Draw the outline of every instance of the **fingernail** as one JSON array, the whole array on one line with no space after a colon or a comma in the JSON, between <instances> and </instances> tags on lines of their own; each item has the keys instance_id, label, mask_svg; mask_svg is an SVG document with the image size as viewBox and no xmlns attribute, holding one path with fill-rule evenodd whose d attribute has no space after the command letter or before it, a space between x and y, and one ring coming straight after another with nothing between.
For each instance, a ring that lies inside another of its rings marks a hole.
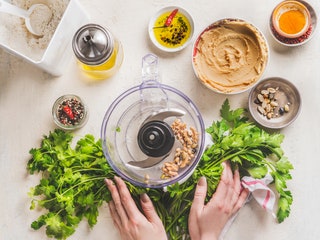
<instances>
[{"instance_id":1,"label":"fingernail","mask_svg":"<svg viewBox=\"0 0 320 240\"><path fill-rule=\"evenodd\" d=\"M119 182L118 181L121 179L117 176L114 176L115 181Z\"/></svg>"},{"instance_id":2,"label":"fingernail","mask_svg":"<svg viewBox=\"0 0 320 240\"><path fill-rule=\"evenodd\" d=\"M149 196L145 193L144 193L140 195L140 197L142 201L142 202L146 203L150 201L150 200Z\"/></svg>"},{"instance_id":3,"label":"fingernail","mask_svg":"<svg viewBox=\"0 0 320 240\"><path fill-rule=\"evenodd\" d=\"M200 178L198 182L198 185L201 186L205 186L206 182L206 178L204 176L200 177Z\"/></svg>"},{"instance_id":4,"label":"fingernail","mask_svg":"<svg viewBox=\"0 0 320 240\"><path fill-rule=\"evenodd\" d=\"M112 185L112 181L106 178L104 180L107 186L108 186Z\"/></svg>"}]
</instances>

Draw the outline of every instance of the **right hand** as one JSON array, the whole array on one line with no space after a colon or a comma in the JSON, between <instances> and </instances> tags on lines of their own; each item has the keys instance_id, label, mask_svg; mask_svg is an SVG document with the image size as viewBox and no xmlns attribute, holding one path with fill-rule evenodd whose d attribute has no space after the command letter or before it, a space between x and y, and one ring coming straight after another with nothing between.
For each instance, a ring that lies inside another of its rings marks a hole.
<instances>
[{"instance_id":1,"label":"right hand","mask_svg":"<svg viewBox=\"0 0 320 240\"><path fill-rule=\"evenodd\" d=\"M205 240L207 239L214 240L218 239L224 227L228 221L243 205L248 195L248 191L241 188L240 178L238 170L235 171L234 176L229 164L224 164L224 169L216 191L210 200L206 205L204 204L207 191L207 183L205 177L201 177L198 183L195 191L194 200L190 210L189 221L189 233L192 240Z\"/></svg>"}]
</instances>

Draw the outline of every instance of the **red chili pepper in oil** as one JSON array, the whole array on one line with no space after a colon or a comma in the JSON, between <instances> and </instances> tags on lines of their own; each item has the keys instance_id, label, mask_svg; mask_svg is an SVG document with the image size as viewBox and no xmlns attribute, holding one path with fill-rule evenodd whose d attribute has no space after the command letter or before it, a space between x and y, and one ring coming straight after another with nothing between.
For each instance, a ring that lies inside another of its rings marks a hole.
<instances>
[{"instance_id":1,"label":"red chili pepper in oil","mask_svg":"<svg viewBox=\"0 0 320 240\"><path fill-rule=\"evenodd\" d=\"M65 106L64 105L63 110L70 119L73 120L74 119L74 115L71 108L69 106Z\"/></svg>"},{"instance_id":2,"label":"red chili pepper in oil","mask_svg":"<svg viewBox=\"0 0 320 240\"><path fill-rule=\"evenodd\" d=\"M166 21L164 25L167 27L169 27L170 26L173 19L174 18L178 11L178 9L174 9L169 16Z\"/></svg>"}]
</instances>

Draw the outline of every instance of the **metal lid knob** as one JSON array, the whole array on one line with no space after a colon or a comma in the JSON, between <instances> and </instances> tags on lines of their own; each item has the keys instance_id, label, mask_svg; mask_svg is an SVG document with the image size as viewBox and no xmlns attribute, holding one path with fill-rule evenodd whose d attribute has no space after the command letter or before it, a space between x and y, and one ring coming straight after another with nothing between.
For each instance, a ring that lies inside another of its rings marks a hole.
<instances>
[{"instance_id":1,"label":"metal lid knob","mask_svg":"<svg viewBox=\"0 0 320 240\"><path fill-rule=\"evenodd\" d=\"M74 52L77 58L82 62L88 65L98 65L104 63L111 55L113 51L114 47L114 39L110 32L106 29L96 24L87 24L80 28L75 34L73 38L72 44Z\"/></svg>"}]
</instances>

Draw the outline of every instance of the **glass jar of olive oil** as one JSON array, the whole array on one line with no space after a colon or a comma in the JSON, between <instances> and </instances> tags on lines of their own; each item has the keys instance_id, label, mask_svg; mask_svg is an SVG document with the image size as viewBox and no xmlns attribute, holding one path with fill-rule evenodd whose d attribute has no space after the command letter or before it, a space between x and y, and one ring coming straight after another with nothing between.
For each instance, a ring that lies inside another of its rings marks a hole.
<instances>
[{"instance_id":1,"label":"glass jar of olive oil","mask_svg":"<svg viewBox=\"0 0 320 240\"><path fill-rule=\"evenodd\" d=\"M73 38L72 45L74 53L78 61L80 67L85 74L91 78L96 79L105 79L110 77L115 74L120 67L122 63L123 59L123 51L122 46L120 41L112 35L110 31L97 24L88 24L81 27L75 34Z\"/></svg>"}]
</instances>

